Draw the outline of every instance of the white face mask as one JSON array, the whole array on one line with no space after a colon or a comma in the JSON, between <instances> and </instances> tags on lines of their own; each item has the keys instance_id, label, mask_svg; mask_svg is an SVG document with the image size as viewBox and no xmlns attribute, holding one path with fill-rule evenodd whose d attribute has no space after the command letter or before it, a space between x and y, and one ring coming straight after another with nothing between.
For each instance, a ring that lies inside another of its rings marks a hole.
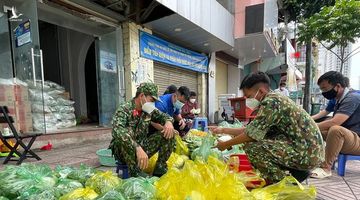
<instances>
[{"instance_id":1,"label":"white face mask","mask_svg":"<svg viewBox=\"0 0 360 200\"><path fill-rule=\"evenodd\" d=\"M146 98L144 98L145 100L145 102L142 106L142 111L146 112L146 113L150 114L156 109L155 104L155 102L147 102Z\"/></svg>"},{"instance_id":2,"label":"white face mask","mask_svg":"<svg viewBox=\"0 0 360 200\"><path fill-rule=\"evenodd\" d=\"M258 95L259 89L253 98L250 98L246 99L246 106L251 109L254 110L256 110L260 105L260 101L256 99L257 93Z\"/></svg>"},{"instance_id":3,"label":"white face mask","mask_svg":"<svg viewBox=\"0 0 360 200\"><path fill-rule=\"evenodd\" d=\"M196 99L191 99L189 100L191 103L195 103Z\"/></svg>"},{"instance_id":4,"label":"white face mask","mask_svg":"<svg viewBox=\"0 0 360 200\"><path fill-rule=\"evenodd\" d=\"M178 100L176 100L175 104L174 102L174 107L179 110L181 110L184 105L183 103Z\"/></svg>"}]
</instances>

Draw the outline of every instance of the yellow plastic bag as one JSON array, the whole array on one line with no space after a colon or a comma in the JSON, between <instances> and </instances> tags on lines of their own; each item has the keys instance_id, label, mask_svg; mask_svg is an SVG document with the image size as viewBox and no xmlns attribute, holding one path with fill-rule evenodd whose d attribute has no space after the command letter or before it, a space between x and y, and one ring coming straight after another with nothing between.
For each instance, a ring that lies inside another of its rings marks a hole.
<instances>
[{"instance_id":1,"label":"yellow plastic bag","mask_svg":"<svg viewBox=\"0 0 360 200\"><path fill-rule=\"evenodd\" d=\"M252 195L254 196L256 200L310 200L315 200L316 196L316 188L313 186L304 186L299 183L294 177L288 176L278 183L259 189L255 189L251 191Z\"/></svg>"},{"instance_id":2,"label":"yellow plastic bag","mask_svg":"<svg viewBox=\"0 0 360 200\"><path fill-rule=\"evenodd\" d=\"M158 153L154 154L149 160L148 165L148 167L143 171L149 174L152 174L156 165L158 158Z\"/></svg>"},{"instance_id":3,"label":"yellow plastic bag","mask_svg":"<svg viewBox=\"0 0 360 200\"><path fill-rule=\"evenodd\" d=\"M220 199L233 200L252 199L251 195L242 182L235 175L230 173L227 167L227 165L216 158L210 156L207 163L200 161L193 161L189 160L185 161L185 165L182 169L172 168L163 176L158 181L155 185L157 189L156 197L159 199L172 200L182 200L186 199L191 200L211 200Z\"/></svg>"},{"instance_id":4,"label":"yellow plastic bag","mask_svg":"<svg viewBox=\"0 0 360 200\"><path fill-rule=\"evenodd\" d=\"M242 181L247 188L253 188L251 189L257 188L261 188L265 186L266 184L266 180L260 177L260 173L256 171L242 171L240 172L235 173L238 178Z\"/></svg>"},{"instance_id":5,"label":"yellow plastic bag","mask_svg":"<svg viewBox=\"0 0 360 200\"><path fill-rule=\"evenodd\" d=\"M167 162L166 162L169 169L174 167L180 169L184 166L186 160L190 160L189 159L188 157L184 155L180 155L176 153L172 153Z\"/></svg>"},{"instance_id":6,"label":"yellow plastic bag","mask_svg":"<svg viewBox=\"0 0 360 200\"><path fill-rule=\"evenodd\" d=\"M175 138L176 142L176 146L175 153L176 153L180 155L184 155L189 156L189 150L187 146L184 142L179 135L176 135Z\"/></svg>"},{"instance_id":7,"label":"yellow plastic bag","mask_svg":"<svg viewBox=\"0 0 360 200\"><path fill-rule=\"evenodd\" d=\"M93 189L87 188L78 188L67 194L59 198L61 199L58 200L92 200L97 198L98 196L98 195Z\"/></svg>"}]
</instances>

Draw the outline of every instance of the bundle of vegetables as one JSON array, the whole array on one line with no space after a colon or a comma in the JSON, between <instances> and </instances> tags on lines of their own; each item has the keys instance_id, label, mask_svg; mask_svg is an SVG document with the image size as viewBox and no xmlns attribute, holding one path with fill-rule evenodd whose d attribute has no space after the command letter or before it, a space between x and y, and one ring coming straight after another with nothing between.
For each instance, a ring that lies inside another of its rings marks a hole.
<instances>
[{"instance_id":1,"label":"bundle of vegetables","mask_svg":"<svg viewBox=\"0 0 360 200\"><path fill-rule=\"evenodd\" d=\"M187 145L190 152L191 152L200 146L204 137L208 135L206 132L200 131L195 129L191 129L187 135L186 135L184 139Z\"/></svg>"},{"instance_id":2,"label":"bundle of vegetables","mask_svg":"<svg viewBox=\"0 0 360 200\"><path fill-rule=\"evenodd\" d=\"M20 166L7 166L4 170L0 171L0 195L8 198L13 199L20 196L27 197L36 194L40 194L45 191L51 190L55 186L57 179L53 174L51 168L45 165L24 164Z\"/></svg>"}]
</instances>

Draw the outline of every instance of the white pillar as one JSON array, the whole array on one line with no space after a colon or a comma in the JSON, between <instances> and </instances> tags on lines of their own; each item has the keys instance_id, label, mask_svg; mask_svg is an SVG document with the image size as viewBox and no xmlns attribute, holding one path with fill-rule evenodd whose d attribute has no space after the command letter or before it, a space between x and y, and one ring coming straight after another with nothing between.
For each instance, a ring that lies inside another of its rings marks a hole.
<instances>
[{"instance_id":1,"label":"white pillar","mask_svg":"<svg viewBox=\"0 0 360 200\"><path fill-rule=\"evenodd\" d=\"M214 123L214 116L216 109L217 111L216 104L216 79L215 81L216 73L216 58L215 53L212 53L211 56L209 64L209 71L208 76L209 86L208 84L209 90L208 96L209 100L209 119L211 123Z\"/></svg>"}]
</instances>

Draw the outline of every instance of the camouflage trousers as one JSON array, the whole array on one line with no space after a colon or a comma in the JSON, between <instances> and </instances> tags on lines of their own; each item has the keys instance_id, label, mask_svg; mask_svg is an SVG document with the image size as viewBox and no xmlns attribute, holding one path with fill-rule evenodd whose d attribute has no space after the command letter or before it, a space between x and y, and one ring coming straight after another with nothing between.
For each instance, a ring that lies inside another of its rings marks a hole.
<instances>
[{"instance_id":1,"label":"camouflage trousers","mask_svg":"<svg viewBox=\"0 0 360 200\"><path fill-rule=\"evenodd\" d=\"M151 135L136 142L141 146L148 156L149 158L158 152L159 154L157 162L155 168L154 173L155 171L166 172L167 170L167 166L166 162L170 156L174 149L175 145L175 138L169 139L165 139L162 133L156 132ZM117 140L112 147L115 158L120 161L127 164L129 168L130 176L136 177L141 173L141 169L138 166L136 154L136 148L127 140L121 141Z\"/></svg>"},{"instance_id":2,"label":"camouflage trousers","mask_svg":"<svg viewBox=\"0 0 360 200\"><path fill-rule=\"evenodd\" d=\"M289 174L286 173L287 169L304 170L310 170L318 166L321 162L317 155L313 155L307 152L302 152L294 146L282 141L276 140L261 140L263 141L249 142L244 145L244 150L248 157L252 165L261 172L263 178L273 183L280 181Z\"/></svg>"}]
</instances>

